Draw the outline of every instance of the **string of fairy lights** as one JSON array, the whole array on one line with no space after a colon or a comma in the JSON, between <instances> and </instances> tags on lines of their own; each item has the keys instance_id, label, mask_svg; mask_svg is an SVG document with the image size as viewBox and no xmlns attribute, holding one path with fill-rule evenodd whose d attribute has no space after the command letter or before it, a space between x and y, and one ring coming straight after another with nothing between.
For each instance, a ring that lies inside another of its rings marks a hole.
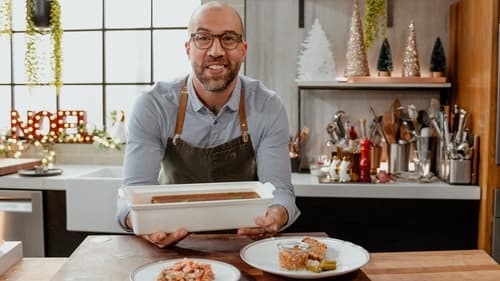
<instances>
[{"instance_id":1,"label":"string of fairy lights","mask_svg":"<svg viewBox=\"0 0 500 281\"><path fill-rule=\"evenodd\" d=\"M54 145L57 143L92 143L99 148L107 148L120 150L123 145L123 140L119 139L115 139L104 130L94 128L90 134L87 130L86 112L82 110L61 110L55 113L50 112L45 110L37 112L31 111L27 112L26 122L23 121L20 115L16 110L11 110L11 126L10 130L4 133L0 133L0 156L12 158L20 158L29 148L33 146L40 149L41 153L43 166L49 168L54 165L55 157ZM112 116L113 123L118 121L115 116ZM48 124L48 129L44 130L44 126ZM123 123L124 119L118 120Z\"/></svg>"}]
</instances>

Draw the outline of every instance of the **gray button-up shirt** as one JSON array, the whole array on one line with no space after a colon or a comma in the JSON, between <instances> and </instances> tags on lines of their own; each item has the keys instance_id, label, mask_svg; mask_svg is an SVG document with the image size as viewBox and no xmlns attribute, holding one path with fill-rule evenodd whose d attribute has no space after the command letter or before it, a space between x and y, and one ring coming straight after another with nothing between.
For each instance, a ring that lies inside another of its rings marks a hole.
<instances>
[{"instance_id":1,"label":"gray button-up shirt","mask_svg":"<svg viewBox=\"0 0 500 281\"><path fill-rule=\"evenodd\" d=\"M181 138L192 145L199 147L213 147L231 140L241 135L238 107L242 84L245 91L245 103L249 132L256 155L257 173L260 182L271 182L275 187L273 204L283 205L287 210L289 217L286 227L292 224L300 214L295 202L295 197L291 180L290 163L288 150L289 134L289 125L287 115L281 99L278 95L264 86L261 82L245 76L240 76L232 95L227 103L217 115L204 106L195 93L190 75L188 81L188 103ZM124 167L123 186L136 185L158 185L158 177L168 138L174 136L180 93L185 80L179 79L170 83L164 82L159 82L148 92L138 97L129 119ZM118 202L117 219L120 225L125 229L125 220L129 210L125 201L119 197Z\"/></svg>"}]
</instances>

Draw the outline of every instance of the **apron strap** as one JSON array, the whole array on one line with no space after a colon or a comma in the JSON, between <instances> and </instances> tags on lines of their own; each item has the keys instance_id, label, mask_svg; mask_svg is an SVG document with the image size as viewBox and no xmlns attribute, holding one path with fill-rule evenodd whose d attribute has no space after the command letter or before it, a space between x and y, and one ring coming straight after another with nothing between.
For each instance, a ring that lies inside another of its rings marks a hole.
<instances>
[{"instance_id":1,"label":"apron strap","mask_svg":"<svg viewBox=\"0 0 500 281\"><path fill-rule=\"evenodd\" d=\"M182 131L185 115L187 103L188 96L187 85L185 84L182 89L180 98L179 105L176 122L175 132L173 140L173 144L175 145L177 141L180 137L180 135Z\"/></svg>"},{"instance_id":2,"label":"apron strap","mask_svg":"<svg viewBox=\"0 0 500 281\"><path fill-rule=\"evenodd\" d=\"M246 116L244 99L245 95L243 86L242 84L239 106L240 126L240 128L242 132L242 138L244 143L247 143L249 138L248 132L248 128Z\"/></svg>"}]
</instances>

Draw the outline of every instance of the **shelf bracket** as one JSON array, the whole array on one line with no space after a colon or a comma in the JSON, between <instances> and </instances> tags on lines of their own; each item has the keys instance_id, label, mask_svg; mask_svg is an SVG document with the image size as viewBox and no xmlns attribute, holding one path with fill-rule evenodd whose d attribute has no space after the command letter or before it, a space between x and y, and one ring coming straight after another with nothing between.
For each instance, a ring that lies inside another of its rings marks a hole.
<instances>
[{"instance_id":1,"label":"shelf bracket","mask_svg":"<svg viewBox=\"0 0 500 281\"><path fill-rule=\"evenodd\" d=\"M298 27L300 28L304 28L304 12L305 14L304 7L304 1L306 0L298 0L299 4L298 11Z\"/></svg>"},{"instance_id":2,"label":"shelf bracket","mask_svg":"<svg viewBox=\"0 0 500 281\"><path fill-rule=\"evenodd\" d=\"M392 0L387 0L386 4L387 4L386 10L387 12L387 20L386 24L387 28L393 27L394 13L394 1Z\"/></svg>"}]
</instances>

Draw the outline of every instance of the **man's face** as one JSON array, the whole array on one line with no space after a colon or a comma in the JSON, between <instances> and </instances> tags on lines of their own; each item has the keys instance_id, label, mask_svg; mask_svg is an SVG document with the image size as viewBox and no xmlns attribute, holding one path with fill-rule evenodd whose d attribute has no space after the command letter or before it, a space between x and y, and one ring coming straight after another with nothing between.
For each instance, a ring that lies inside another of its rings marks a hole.
<instances>
[{"instance_id":1,"label":"man's face","mask_svg":"<svg viewBox=\"0 0 500 281\"><path fill-rule=\"evenodd\" d=\"M220 92L225 90L237 76L241 65L244 60L246 54L247 46L246 42L240 42L234 49L228 50L221 45L221 37L214 37L212 46L207 49L198 48L194 43L192 37L185 45L187 54L193 69L195 76L207 91L216 92ZM232 9L225 7L210 7L199 12L192 20L190 27L190 33L201 33L215 35L220 35L226 33L242 34L242 28L239 19Z\"/></svg>"}]
</instances>

